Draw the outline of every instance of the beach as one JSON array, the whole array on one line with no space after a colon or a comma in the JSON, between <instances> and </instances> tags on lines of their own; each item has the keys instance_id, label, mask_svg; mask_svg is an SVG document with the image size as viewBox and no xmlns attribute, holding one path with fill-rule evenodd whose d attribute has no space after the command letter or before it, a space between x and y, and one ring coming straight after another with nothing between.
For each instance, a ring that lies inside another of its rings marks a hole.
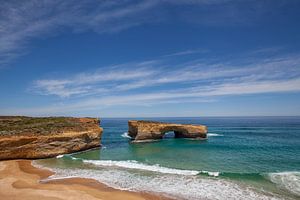
<instances>
[{"instance_id":1,"label":"beach","mask_svg":"<svg viewBox=\"0 0 300 200\"><path fill-rule=\"evenodd\" d=\"M160 196L142 193L136 193L114 189L92 179L77 178L59 179L48 181L41 181L54 174L53 172L45 169L40 169L32 166L30 160L12 160L10 161L0 161L0 195L1 199L10 200L16 200L20 199L25 200L51 200L70 199L74 200L78 199L83 200L87 199L90 200L98 199L109 200L117 200L121 199L128 200L155 200L153 199L165 200L166 198Z\"/></svg>"},{"instance_id":2,"label":"beach","mask_svg":"<svg viewBox=\"0 0 300 200\"><path fill-rule=\"evenodd\" d=\"M162 140L154 142L134 143L128 133L128 119L103 119L101 125L105 131L101 141L101 147L73 153L61 154L51 158L30 160L0 161L0 199L106 199L163 199L168 198L184 200L201 200L205 199L218 200L232 199L237 200L275 200L283 199L290 200L299 199L300 194L299 145L300 117L219 117L217 118L155 118L151 120L175 123L196 124L200 121L208 126L207 140L197 140L186 138L174 138L175 132L166 133Z\"/></svg>"}]
</instances>

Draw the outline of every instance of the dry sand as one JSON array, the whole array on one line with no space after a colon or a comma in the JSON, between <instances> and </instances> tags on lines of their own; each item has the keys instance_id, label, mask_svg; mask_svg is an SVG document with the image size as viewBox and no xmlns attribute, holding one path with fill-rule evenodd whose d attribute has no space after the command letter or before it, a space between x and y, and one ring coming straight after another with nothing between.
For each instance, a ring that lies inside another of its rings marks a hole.
<instances>
[{"instance_id":1,"label":"dry sand","mask_svg":"<svg viewBox=\"0 0 300 200\"><path fill-rule=\"evenodd\" d=\"M156 195L124 191L111 188L92 179L76 178L63 179L44 182L40 182L40 180L45 179L54 173L44 169L40 169L32 166L30 160L13 160L11 161L0 161L0 199L3 200L61 200L93 200L97 199L110 200L166 200L167 198Z\"/></svg>"}]
</instances>

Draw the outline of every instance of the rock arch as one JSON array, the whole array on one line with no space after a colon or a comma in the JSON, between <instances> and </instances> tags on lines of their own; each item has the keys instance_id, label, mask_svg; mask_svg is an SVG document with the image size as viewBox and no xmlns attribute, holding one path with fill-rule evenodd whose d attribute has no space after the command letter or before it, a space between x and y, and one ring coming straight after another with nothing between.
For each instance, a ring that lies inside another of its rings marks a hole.
<instances>
[{"instance_id":1,"label":"rock arch","mask_svg":"<svg viewBox=\"0 0 300 200\"><path fill-rule=\"evenodd\" d=\"M132 120L128 121L128 128L129 126L128 132L129 136L135 141L144 141L151 140L162 139L165 133L172 131L174 131L175 138L196 138L203 139L207 137L207 130L206 126L200 125L181 124L169 123L156 122L152 121L151 121Z\"/></svg>"}]
</instances>

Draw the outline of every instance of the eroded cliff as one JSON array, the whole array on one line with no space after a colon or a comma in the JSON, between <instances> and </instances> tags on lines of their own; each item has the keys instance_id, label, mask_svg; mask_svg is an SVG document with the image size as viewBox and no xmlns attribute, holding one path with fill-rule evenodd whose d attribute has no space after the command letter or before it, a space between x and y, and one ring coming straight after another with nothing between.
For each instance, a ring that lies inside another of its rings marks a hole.
<instances>
[{"instance_id":1,"label":"eroded cliff","mask_svg":"<svg viewBox=\"0 0 300 200\"><path fill-rule=\"evenodd\" d=\"M100 120L95 118L82 118L60 117L21 117L2 116L0 119L0 160L9 159L32 159L53 157L62 154L71 153L88 149L100 146L101 137L103 130L100 126Z\"/></svg>"},{"instance_id":2,"label":"eroded cliff","mask_svg":"<svg viewBox=\"0 0 300 200\"><path fill-rule=\"evenodd\" d=\"M127 122L129 127L128 132L129 136L135 141L146 141L151 140L162 139L165 133L170 131L174 131L175 137L178 138L197 138L202 139L207 137L207 127L202 125L181 124L167 123L148 121L141 121L131 120Z\"/></svg>"}]
</instances>

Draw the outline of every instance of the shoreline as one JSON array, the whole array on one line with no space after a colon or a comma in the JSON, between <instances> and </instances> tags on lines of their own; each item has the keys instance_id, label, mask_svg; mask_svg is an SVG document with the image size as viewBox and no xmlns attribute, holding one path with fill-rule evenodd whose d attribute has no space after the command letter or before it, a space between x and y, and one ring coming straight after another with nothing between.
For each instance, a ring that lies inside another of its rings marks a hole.
<instances>
[{"instance_id":1,"label":"shoreline","mask_svg":"<svg viewBox=\"0 0 300 200\"><path fill-rule=\"evenodd\" d=\"M64 179L59 179L43 181L41 180L45 179L54 174L54 172L46 169L38 168L32 165L31 160L9 160L9 161L0 161L0 196L5 199L10 200L16 200L20 199L25 200L63 200L67 199L90 200L96 199L111 200L117 200L121 199L128 200L170 200L170 198L154 194L126 191L112 188L94 179L78 178L77 177Z\"/></svg>"}]
</instances>

